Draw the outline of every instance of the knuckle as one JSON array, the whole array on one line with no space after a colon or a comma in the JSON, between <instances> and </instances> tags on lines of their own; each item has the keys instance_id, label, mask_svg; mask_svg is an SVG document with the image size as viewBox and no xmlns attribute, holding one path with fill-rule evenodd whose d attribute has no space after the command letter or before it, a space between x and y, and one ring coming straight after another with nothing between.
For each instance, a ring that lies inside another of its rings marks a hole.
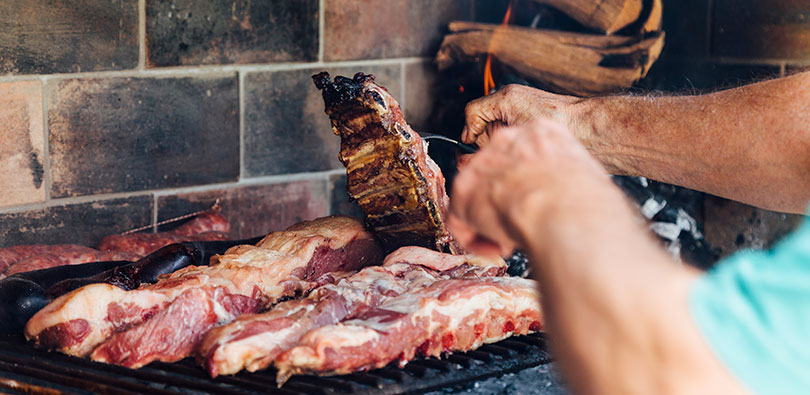
<instances>
[{"instance_id":1,"label":"knuckle","mask_svg":"<svg viewBox=\"0 0 810 395\"><path fill-rule=\"evenodd\" d=\"M523 86L518 84L509 84L502 88L501 90L505 96L512 96L516 94L522 90Z\"/></svg>"},{"instance_id":2,"label":"knuckle","mask_svg":"<svg viewBox=\"0 0 810 395\"><path fill-rule=\"evenodd\" d=\"M471 113L475 112L479 106L479 99L468 102L465 106L465 112L467 115L471 115Z\"/></svg>"}]
</instances>

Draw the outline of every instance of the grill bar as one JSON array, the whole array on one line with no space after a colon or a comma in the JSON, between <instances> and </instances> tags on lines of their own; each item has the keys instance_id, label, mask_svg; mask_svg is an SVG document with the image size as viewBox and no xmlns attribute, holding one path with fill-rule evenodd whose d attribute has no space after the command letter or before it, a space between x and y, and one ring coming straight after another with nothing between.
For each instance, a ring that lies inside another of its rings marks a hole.
<instances>
[{"instance_id":1,"label":"grill bar","mask_svg":"<svg viewBox=\"0 0 810 395\"><path fill-rule=\"evenodd\" d=\"M512 338L465 353L456 353L441 359L417 359L400 368L393 364L385 368L348 375L327 377L307 376L294 376L281 388L276 387L274 370L225 376L212 379L190 359L174 363L155 363L137 370L93 362L88 360L35 349L18 338L0 339L0 392L17 393L33 393L122 394L139 393L162 394L244 394L257 392L288 395L306 394L392 394L421 392L462 385L485 378L517 371L551 361L542 333Z\"/></svg>"}]
</instances>

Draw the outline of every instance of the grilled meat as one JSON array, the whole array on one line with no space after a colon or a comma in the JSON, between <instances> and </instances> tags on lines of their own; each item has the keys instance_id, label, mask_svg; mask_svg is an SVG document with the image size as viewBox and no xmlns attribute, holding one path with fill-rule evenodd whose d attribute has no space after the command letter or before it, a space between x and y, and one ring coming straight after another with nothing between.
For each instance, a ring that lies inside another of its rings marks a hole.
<instances>
[{"instance_id":1,"label":"grilled meat","mask_svg":"<svg viewBox=\"0 0 810 395\"><path fill-rule=\"evenodd\" d=\"M315 84L322 92L325 104L325 111L331 120L333 131L342 138L339 158L347 170L347 189L350 196L355 199L365 215L367 224L381 240L389 252L401 246L421 246L460 255L464 251L446 229L446 218L449 201L445 191L444 178L439 168L428 156L426 143L406 123L398 104L386 89L376 84L372 75L357 73L352 79L338 76L332 82L327 72L313 76Z\"/></svg>"},{"instance_id":2,"label":"grilled meat","mask_svg":"<svg viewBox=\"0 0 810 395\"><path fill-rule=\"evenodd\" d=\"M475 349L485 343L495 342L515 334L525 334L542 329L539 298L534 281L512 277L487 277L485 278L449 279L435 282L428 287L391 298L351 319L335 325L324 326L309 332L301 338L296 346L278 356L275 361L279 383L283 383L291 374L309 374L332 375L383 367L396 360L402 366L416 356L438 356L444 352Z\"/></svg>"},{"instance_id":3,"label":"grilled meat","mask_svg":"<svg viewBox=\"0 0 810 395\"><path fill-rule=\"evenodd\" d=\"M335 279L330 273L350 272L368 265L378 264L382 259L382 252L376 241L357 220L346 217L328 217L295 225L284 231L271 233L255 246L245 245L231 248L226 254L213 258L211 266L190 266L175 272L157 282L128 292L109 284L91 284L59 297L29 320L25 330L26 336L40 346L58 350L71 355L85 356L115 333L128 331L161 312L161 322L171 325L176 319L165 315L184 315L183 309L169 309L175 313L162 313L178 297L194 288L221 289L221 294L230 297L238 295L255 300L261 308L266 308L281 299L304 293L312 288ZM135 337L121 336L113 340L129 345L117 345L117 349L136 348ZM193 344L200 337L190 336L186 340ZM158 359L163 357L150 353L148 357ZM128 364L136 365L132 358L127 358ZM219 324L228 320L217 318ZM108 354L104 360L114 360Z\"/></svg>"},{"instance_id":4,"label":"grilled meat","mask_svg":"<svg viewBox=\"0 0 810 395\"><path fill-rule=\"evenodd\" d=\"M266 368L272 364L277 355L294 346L301 336L309 331L322 326L331 325L375 307L387 299L424 288L441 279L487 275L501 275L507 267L501 258L486 258L470 255L461 256L445 254L419 247L403 247L388 256L383 267L368 267L334 284L325 285L315 290L305 299L290 301L280 304L267 313L243 316L230 324L214 329L205 336L198 351L200 358L210 374L214 377L220 374L233 374L243 369L254 371Z\"/></svg>"},{"instance_id":5,"label":"grilled meat","mask_svg":"<svg viewBox=\"0 0 810 395\"><path fill-rule=\"evenodd\" d=\"M179 296L165 309L157 313L147 321L127 331L117 333L93 350L90 358L96 361L115 364L131 368L139 368L155 360L166 362L173 362L183 359L191 353L201 337L216 325L232 321L241 314L258 312L259 304L257 300L247 296L229 293L224 287L201 287L188 289Z\"/></svg>"}]
</instances>

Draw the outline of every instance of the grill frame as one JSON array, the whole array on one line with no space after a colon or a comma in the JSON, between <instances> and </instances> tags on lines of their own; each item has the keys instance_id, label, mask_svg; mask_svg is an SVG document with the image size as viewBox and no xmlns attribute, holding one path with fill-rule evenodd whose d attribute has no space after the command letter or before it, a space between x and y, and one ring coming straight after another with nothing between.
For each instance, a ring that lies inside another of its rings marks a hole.
<instances>
[{"instance_id":1,"label":"grill frame","mask_svg":"<svg viewBox=\"0 0 810 395\"><path fill-rule=\"evenodd\" d=\"M264 393L289 395L298 394L398 394L417 393L464 385L486 378L514 372L551 362L544 334L538 333L529 335L512 337L493 344L485 345L474 351L450 354L442 359L415 359L402 368L392 364L384 368L347 375L326 377L310 376L293 376L281 389L275 386L275 370L271 369L254 373L242 372L233 376L222 376L212 379L190 359L174 363L154 363L137 370L95 362L89 360L36 349L19 337L0 338L0 391L11 393L86 393L119 394L142 393L159 394L192 393L229 394Z\"/></svg>"}]
</instances>

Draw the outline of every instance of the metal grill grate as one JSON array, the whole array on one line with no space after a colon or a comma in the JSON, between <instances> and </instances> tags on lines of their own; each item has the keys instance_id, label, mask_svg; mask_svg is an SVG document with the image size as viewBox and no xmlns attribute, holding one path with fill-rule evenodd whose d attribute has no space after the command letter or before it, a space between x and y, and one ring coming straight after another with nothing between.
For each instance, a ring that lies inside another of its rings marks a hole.
<instances>
[{"instance_id":1,"label":"metal grill grate","mask_svg":"<svg viewBox=\"0 0 810 395\"><path fill-rule=\"evenodd\" d=\"M455 353L443 359L416 359L401 369L395 365L367 372L333 377L294 376L281 388L275 388L275 370L225 376L212 379L190 359L174 363L154 363L137 370L99 363L58 353L38 350L18 339L7 339L0 341L0 392L17 393L42 393L179 394L200 393L223 394L266 393L281 394L390 394L422 392L460 385L476 380L547 363L551 360L542 333L512 338L465 353Z\"/></svg>"}]
</instances>

